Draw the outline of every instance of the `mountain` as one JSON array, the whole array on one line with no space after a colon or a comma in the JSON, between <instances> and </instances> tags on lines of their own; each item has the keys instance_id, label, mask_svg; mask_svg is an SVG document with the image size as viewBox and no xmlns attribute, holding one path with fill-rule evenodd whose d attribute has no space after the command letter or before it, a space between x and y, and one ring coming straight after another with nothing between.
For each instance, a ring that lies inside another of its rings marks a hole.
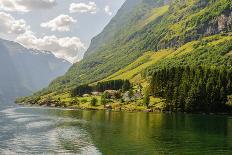
<instances>
[{"instance_id":1,"label":"mountain","mask_svg":"<svg viewBox=\"0 0 232 155\"><path fill-rule=\"evenodd\" d=\"M84 59L78 63L74 64L66 75L57 79L57 80L51 83L50 88L55 87L58 89L63 87L64 85L73 86L77 84L89 83L95 81L99 80L115 72L121 68L129 64L137 58L144 52L147 50L141 48L140 44L143 42L137 44L138 40L136 36L141 30L145 30L150 21L158 21L162 17L163 17L168 10L169 6L167 5L168 1L158 0L127 0L123 5L116 15L104 29L102 33L92 39L90 46L85 55Z\"/></svg>"},{"instance_id":2,"label":"mountain","mask_svg":"<svg viewBox=\"0 0 232 155\"><path fill-rule=\"evenodd\" d=\"M226 89L230 90L231 80L230 70L232 65L232 59L231 55L232 47L232 2L229 0L171 0L127 0L123 5L116 15L104 29L101 33L92 39L89 49L86 52L83 60L73 65L65 75L56 79L50 84L48 88L35 94L33 97L37 97L44 98L53 96L53 94L63 94L68 92L78 86L86 84L92 84L96 82L101 81L120 79L129 79L133 84L145 82L146 84L154 74L171 69L176 70L185 70L181 67L189 66L192 69L201 66L205 69L209 68L211 76L211 67L216 69L218 74L225 69L226 78L229 82L225 85L219 84L215 91L221 88L221 93ZM177 85L171 79L170 83ZM206 78L209 74L206 75L204 80L209 80ZM228 90L226 93L232 93Z\"/></svg>"},{"instance_id":3,"label":"mountain","mask_svg":"<svg viewBox=\"0 0 232 155\"><path fill-rule=\"evenodd\" d=\"M89 48L87 51L83 60L73 65L69 71L65 76L59 78L51 83L50 88L54 89L66 86L71 87L78 84L82 84L97 81L110 75L122 68L128 65L139 57L145 52L150 51L157 51L161 49L177 48L189 42L200 38L217 34L230 32L232 23L231 5L231 1L227 0L221 0L217 1L209 0L194 0L190 1L180 0L169 1L159 0L127 0L117 14L99 35L93 38Z\"/></svg>"},{"instance_id":4,"label":"mountain","mask_svg":"<svg viewBox=\"0 0 232 155\"><path fill-rule=\"evenodd\" d=\"M33 92L37 91L45 87L53 80L57 77L65 73L71 65L70 63L62 59L55 57L51 52L45 51L40 51L32 49L28 49L19 44L15 42L0 39L0 72L1 70L0 77L0 100L4 102L11 101L20 96L30 95Z\"/></svg>"}]
</instances>

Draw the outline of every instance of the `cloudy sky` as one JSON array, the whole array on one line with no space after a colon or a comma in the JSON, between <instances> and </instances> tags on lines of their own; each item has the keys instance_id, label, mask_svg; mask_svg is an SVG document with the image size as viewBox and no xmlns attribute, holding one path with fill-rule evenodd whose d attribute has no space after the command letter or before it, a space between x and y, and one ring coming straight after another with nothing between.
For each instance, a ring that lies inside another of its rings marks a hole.
<instances>
[{"instance_id":1,"label":"cloudy sky","mask_svg":"<svg viewBox=\"0 0 232 155\"><path fill-rule=\"evenodd\" d=\"M11 40L18 42L29 48L52 51L56 56L64 58L72 62L79 61L82 57L84 52L88 47L92 37L101 32L104 27L116 13L125 0L50 0L0 0L0 38Z\"/></svg>"}]
</instances>

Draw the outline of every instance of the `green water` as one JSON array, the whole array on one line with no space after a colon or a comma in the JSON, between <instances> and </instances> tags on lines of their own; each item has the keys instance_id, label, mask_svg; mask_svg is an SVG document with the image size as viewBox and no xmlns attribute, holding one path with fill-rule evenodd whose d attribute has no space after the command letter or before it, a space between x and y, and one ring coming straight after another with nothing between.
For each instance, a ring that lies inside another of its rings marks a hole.
<instances>
[{"instance_id":1,"label":"green water","mask_svg":"<svg viewBox=\"0 0 232 155\"><path fill-rule=\"evenodd\" d=\"M92 122L90 126L87 126L87 130L91 134L95 144L104 154L177 154L184 154L188 153L193 154L209 154L232 153L232 120L230 117L222 116L189 115L179 114L162 114L140 113L100 112L81 112L81 117L85 120Z\"/></svg>"},{"instance_id":2,"label":"green water","mask_svg":"<svg viewBox=\"0 0 232 155\"><path fill-rule=\"evenodd\" d=\"M145 154L143 155L161 154L232 154L232 116L202 115L172 114L138 113L119 112L97 111L79 111L52 109L30 108L17 108L4 109L1 113L0 130L0 154L12 153L34 154L38 153L53 154L62 154L66 153L81 154L104 154L109 155L128 154Z\"/></svg>"}]
</instances>

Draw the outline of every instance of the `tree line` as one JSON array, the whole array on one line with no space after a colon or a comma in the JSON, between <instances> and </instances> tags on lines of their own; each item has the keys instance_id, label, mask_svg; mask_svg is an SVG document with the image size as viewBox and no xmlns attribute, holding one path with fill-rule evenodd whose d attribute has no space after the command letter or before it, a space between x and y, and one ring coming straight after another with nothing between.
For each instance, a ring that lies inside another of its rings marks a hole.
<instances>
[{"instance_id":1,"label":"tree line","mask_svg":"<svg viewBox=\"0 0 232 155\"><path fill-rule=\"evenodd\" d=\"M204 66L193 67L187 66L183 67L179 67L165 68L153 71L150 81L150 90L151 94L157 97L161 97L166 99L166 110L175 111L200 112L224 112L230 109L229 108L226 103L227 101L227 97L232 94L232 69L227 69L224 67L202 67Z\"/></svg>"},{"instance_id":2,"label":"tree line","mask_svg":"<svg viewBox=\"0 0 232 155\"><path fill-rule=\"evenodd\" d=\"M126 91L130 89L131 87L131 82L130 84L129 80L109 80L111 81L98 82L96 86L95 85L95 90L99 92L104 92L106 90L118 90L123 89L121 90Z\"/></svg>"},{"instance_id":3,"label":"tree line","mask_svg":"<svg viewBox=\"0 0 232 155\"><path fill-rule=\"evenodd\" d=\"M71 96L73 97L77 96L81 96L85 94L91 94L89 93L93 92L93 88L91 86L87 85L82 85L78 86L71 90Z\"/></svg>"},{"instance_id":4,"label":"tree line","mask_svg":"<svg viewBox=\"0 0 232 155\"><path fill-rule=\"evenodd\" d=\"M131 87L131 82L130 84L129 80L123 80L119 79L121 80L114 80L99 82L97 84L92 86L88 85L82 85L78 86L71 90L71 96L73 97L77 96L81 96L85 94L90 94L90 93L95 91L100 92L104 92L106 90L119 90L126 91L130 89Z\"/></svg>"}]
</instances>

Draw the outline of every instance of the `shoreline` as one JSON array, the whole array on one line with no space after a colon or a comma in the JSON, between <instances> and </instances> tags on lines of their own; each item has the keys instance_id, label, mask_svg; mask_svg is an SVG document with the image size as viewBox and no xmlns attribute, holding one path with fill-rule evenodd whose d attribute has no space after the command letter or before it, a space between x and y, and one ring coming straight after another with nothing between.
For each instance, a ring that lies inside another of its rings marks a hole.
<instances>
[{"instance_id":1,"label":"shoreline","mask_svg":"<svg viewBox=\"0 0 232 155\"><path fill-rule=\"evenodd\" d=\"M89 108L85 108L69 107L62 107L44 106L28 104L15 104L24 107L40 108L51 109L66 110L77 111L75 110L97 111L103 111L120 112L137 113L148 113L165 114L187 114L192 115L190 114L203 115L207 115L209 116L214 115L223 116L229 115L227 116L232 116L232 113L224 112L215 113L195 112L190 112L192 113L187 112L183 112L177 111L178 112L170 111L162 111L150 109L144 110L127 110L123 109L119 110L111 109L104 108L106 109Z\"/></svg>"}]
</instances>

